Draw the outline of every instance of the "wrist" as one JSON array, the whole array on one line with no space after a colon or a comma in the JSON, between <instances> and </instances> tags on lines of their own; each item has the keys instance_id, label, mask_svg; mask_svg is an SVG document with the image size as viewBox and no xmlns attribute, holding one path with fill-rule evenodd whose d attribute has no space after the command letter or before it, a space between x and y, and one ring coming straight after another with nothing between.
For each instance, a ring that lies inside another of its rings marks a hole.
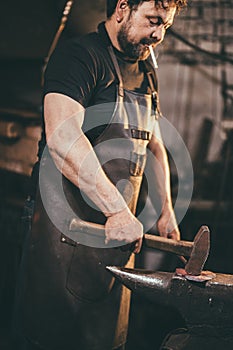
<instances>
[{"instance_id":1,"label":"wrist","mask_svg":"<svg viewBox=\"0 0 233 350\"><path fill-rule=\"evenodd\" d=\"M103 188L102 183L99 187L97 183L96 190L97 190L96 197L98 202L97 206L98 205L100 209L106 217L110 217L114 215L123 211L128 210L128 206L123 197L116 187L115 186L111 184L111 186L107 187L107 186Z\"/></svg>"},{"instance_id":2,"label":"wrist","mask_svg":"<svg viewBox=\"0 0 233 350\"><path fill-rule=\"evenodd\" d=\"M165 200L162 207L161 214L165 213L163 212L173 211L173 206L171 200L167 199L168 200Z\"/></svg>"},{"instance_id":3,"label":"wrist","mask_svg":"<svg viewBox=\"0 0 233 350\"><path fill-rule=\"evenodd\" d=\"M104 215L108 218L118 214L124 213L128 213L130 211L125 201L121 195L115 201L109 202L107 204L104 210L103 211Z\"/></svg>"}]
</instances>

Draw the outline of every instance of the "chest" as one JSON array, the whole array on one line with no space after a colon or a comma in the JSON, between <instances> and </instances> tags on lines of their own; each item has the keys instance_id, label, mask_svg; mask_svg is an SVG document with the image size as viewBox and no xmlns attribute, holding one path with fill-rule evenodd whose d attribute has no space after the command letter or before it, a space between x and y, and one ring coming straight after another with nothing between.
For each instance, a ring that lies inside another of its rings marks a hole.
<instances>
[{"instance_id":1,"label":"chest","mask_svg":"<svg viewBox=\"0 0 233 350\"><path fill-rule=\"evenodd\" d=\"M126 62L120 59L116 59L119 66L121 77L123 84L124 89L137 93L142 94L151 94L151 90L145 70L142 64L137 63L133 63ZM93 95L91 102L93 105L112 102L116 101L116 97L117 86L119 82L117 75L112 65L107 62L103 62L103 65L101 75L97 82Z\"/></svg>"}]
</instances>

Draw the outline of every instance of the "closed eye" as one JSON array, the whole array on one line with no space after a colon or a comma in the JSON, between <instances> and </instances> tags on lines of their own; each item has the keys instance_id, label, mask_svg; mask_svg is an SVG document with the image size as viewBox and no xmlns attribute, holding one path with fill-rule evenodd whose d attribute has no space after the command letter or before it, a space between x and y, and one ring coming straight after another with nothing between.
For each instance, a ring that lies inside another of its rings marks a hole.
<instances>
[{"instance_id":1,"label":"closed eye","mask_svg":"<svg viewBox=\"0 0 233 350\"><path fill-rule=\"evenodd\" d=\"M163 22L161 17L155 17L157 18L152 17L154 18L149 18L149 21L152 26L160 26Z\"/></svg>"},{"instance_id":2,"label":"closed eye","mask_svg":"<svg viewBox=\"0 0 233 350\"><path fill-rule=\"evenodd\" d=\"M164 25L164 28L165 30L169 28L172 25L169 23L165 23L161 17L158 17L154 18L156 17L151 18L150 16L149 21L150 25L153 26L157 26Z\"/></svg>"},{"instance_id":3,"label":"closed eye","mask_svg":"<svg viewBox=\"0 0 233 350\"><path fill-rule=\"evenodd\" d=\"M150 20L152 19L149 20L150 24L154 26L158 24L158 22L154 20Z\"/></svg>"}]
</instances>

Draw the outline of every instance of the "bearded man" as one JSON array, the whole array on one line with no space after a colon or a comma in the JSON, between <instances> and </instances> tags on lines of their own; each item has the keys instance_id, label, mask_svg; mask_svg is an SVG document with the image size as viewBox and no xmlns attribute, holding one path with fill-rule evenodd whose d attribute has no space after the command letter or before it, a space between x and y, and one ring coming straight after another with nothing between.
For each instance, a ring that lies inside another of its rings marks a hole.
<instances>
[{"instance_id":1,"label":"bearded man","mask_svg":"<svg viewBox=\"0 0 233 350\"><path fill-rule=\"evenodd\" d=\"M72 350L100 350L123 349L126 342L129 311L130 293L115 280L105 268L108 265L133 266L134 253L140 253L143 235L143 226L135 215L148 151L152 155L164 173L160 180L161 212L157 221L159 235L179 240L180 235L173 211L170 189L169 170L166 152L159 136L158 118L159 120L157 85L155 71L148 59L150 51L163 41L166 31L172 25L176 12L186 4L186 0L107 0L107 20L99 25L97 32L80 37L70 39L54 51L46 70L44 87L43 132L39 150L39 160L34 169L32 180L38 189L30 197L35 203L32 225L26 239L16 299L15 316L15 327L25 340L23 349ZM105 236L100 239L82 232L73 237L68 225L74 216L83 220L105 225ZM152 178L156 176L156 168Z\"/></svg>"}]
</instances>

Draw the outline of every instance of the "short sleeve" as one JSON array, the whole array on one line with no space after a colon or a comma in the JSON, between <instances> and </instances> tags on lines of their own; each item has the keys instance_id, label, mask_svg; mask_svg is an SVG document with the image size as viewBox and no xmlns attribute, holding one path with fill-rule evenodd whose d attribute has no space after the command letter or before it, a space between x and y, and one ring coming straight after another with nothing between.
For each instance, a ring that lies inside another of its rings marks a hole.
<instances>
[{"instance_id":1,"label":"short sleeve","mask_svg":"<svg viewBox=\"0 0 233 350\"><path fill-rule=\"evenodd\" d=\"M64 94L70 97L78 102L86 108L90 100L97 81L97 66L94 55L85 47L76 40L72 39L62 44L55 50L50 59L45 72L44 87L44 95L53 92Z\"/></svg>"}]
</instances>

